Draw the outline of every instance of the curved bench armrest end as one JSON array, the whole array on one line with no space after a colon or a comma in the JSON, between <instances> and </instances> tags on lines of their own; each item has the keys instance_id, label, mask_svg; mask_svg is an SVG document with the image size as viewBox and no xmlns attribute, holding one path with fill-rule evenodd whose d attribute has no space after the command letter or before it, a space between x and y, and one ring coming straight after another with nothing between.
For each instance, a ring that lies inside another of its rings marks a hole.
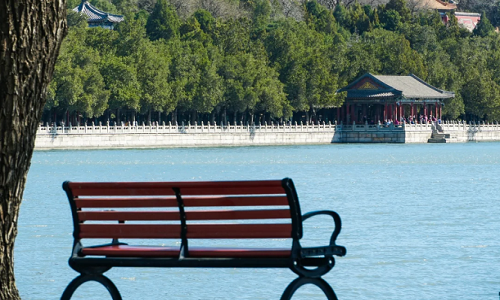
<instances>
[{"instance_id":1,"label":"curved bench armrest end","mask_svg":"<svg viewBox=\"0 0 500 300\"><path fill-rule=\"evenodd\" d=\"M332 217L334 221L335 225L335 228L332 234L330 241L330 246L332 246L336 245L335 243L336 239L339 234L341 230L341 219L339 215L336 212L328 210L322 210L318 211L314 211L306 213L302 216L302 220L304 221L312 217L319 215L327 215Z\"/></svg>"}]
</instances>

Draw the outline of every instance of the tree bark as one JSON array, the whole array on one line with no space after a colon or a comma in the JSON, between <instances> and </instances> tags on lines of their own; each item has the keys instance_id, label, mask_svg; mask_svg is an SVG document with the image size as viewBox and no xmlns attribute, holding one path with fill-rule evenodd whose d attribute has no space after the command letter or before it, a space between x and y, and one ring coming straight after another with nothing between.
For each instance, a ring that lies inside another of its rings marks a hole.
<instances>
[{"instance_id":1,"label":"tree bark","mask_svg":"<svg viewBox=\"0 0 500 300\"><path fill-rule=\"evenodd\" d=\"M0 0L0 189L0 300L20 299L15 283L13 252L15 239L17 235L18 215L34 145L38 123L42 115L48 85L51 79L61 42L66 33L66 0Z\"/></svg>"}]
</instances>

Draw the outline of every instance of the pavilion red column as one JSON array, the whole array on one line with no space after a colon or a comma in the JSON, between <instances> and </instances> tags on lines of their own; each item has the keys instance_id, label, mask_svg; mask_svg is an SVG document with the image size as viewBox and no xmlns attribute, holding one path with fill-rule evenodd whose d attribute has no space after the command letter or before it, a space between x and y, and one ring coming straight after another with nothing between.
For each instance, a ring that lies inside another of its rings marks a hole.
<instances>
[{"instance_id":1,"label":"pavilion red column","mask_svg":"<svg viewBox=\"0 0 500 300\"><path fill-rule=\"evenodd\" d=\"M350 114L350 106L348 103L346 106L346 116L345 118L346 124L350 123L350 121L351 121L349 116Z\"/></svg>"},{"instance_id":2,"label":"pavilion red column","mask_svg":"<svg viewBox=\"0 0 500 300\"><path fill-rule=\"evenodd\" d=\"M411 105L410 114L413 118L414 114L414 103L409 104Z\"/></svg>"},{"instance_id":3,"label":"pavilion red column","mask_svg":"<svg viewBox=\"0 0 500 300\"><path fill-rule=\"evenodd\" d=\"M424 116L427 116L427 104L425 103L423 104L424 114L423 112Z\"/></svg>"},{"instance_id":4,"label":"pavilion red column","mask_svg":"<svg viewBox=\"0 0 500 300\"><path fill-rule=\"evenodd\" d=\"M434 115L437 120L438 116L438 102L436 102L435 105L435 115Z\"/></svg>"},{"instance_id":5,"label":"pavilion red column","mask_svg":"<svg viewBox=\"0 0 500 300\"><path fill-rule=\"evenodd\" d=\"M387 113L388 109L388 104L386 103L384 105L384 109L383 118L384 120L382 121L386 122L384 121L388 119Z\"/></svg>"},{"instance_id":6,"label":"pavilion red column","mask_svg":"<svg viewBox=\"0 0 500 300\"><path fill-rule=\"evenodd\" d=\"M356 108L357 108L355 104L351 105L351 122L349 123L356 122L357 122L357 117Z\"/></svg>"},{"instance_id":7,"label":"pavilion red column","mask_svg":"<svg viewBox=\"0 0 500 300\"><path fill-rule=\"evenodd\" d=\"M340 123L340 113L341 107L337 107L337 118L336 119L337 123Z\"/></svg>"},{"instance_id":8,"label":"pavilion red column","mask_svg":"<svg viewBox=\"0 0 500 300\"><path fill-rule=\"evenodd\" d=\"M439 119L442 119L442 105L440 105L439 108Z\"/></svg>"},{"instance_id":9,"label":"pavilion red column","mask_svg":"<svg viewBox=\"0 0 500 300\"><path fill-rule=\"evenodd\" d=\"M362 106L363 116L363 121L367 120L368 119L367 114L367 104L363 104Z\"/></svg>"}]
</instances>

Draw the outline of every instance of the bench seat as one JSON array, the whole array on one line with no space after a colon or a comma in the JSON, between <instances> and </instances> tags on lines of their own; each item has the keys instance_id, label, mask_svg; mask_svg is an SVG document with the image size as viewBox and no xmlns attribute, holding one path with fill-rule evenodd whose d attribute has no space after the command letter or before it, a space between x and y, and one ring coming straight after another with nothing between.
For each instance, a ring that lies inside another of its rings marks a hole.
<instances>
[{"instance_id":1,"label":"bench seat","mask_svg":"<svg viewBox=\"0 0 500 300\"><path fill-rule=\"evenodd\" d=\"M172 258L179 257L180 253L179 247L155 246L143 246L121 245L107 245L107 246L83 248L80 255L87 256L125 257L162 258ZM189 252L189 257L198 258L286 258L291 256L291 248L221 248L199 247L190 247Z\"/></svg>"}]
</instances>

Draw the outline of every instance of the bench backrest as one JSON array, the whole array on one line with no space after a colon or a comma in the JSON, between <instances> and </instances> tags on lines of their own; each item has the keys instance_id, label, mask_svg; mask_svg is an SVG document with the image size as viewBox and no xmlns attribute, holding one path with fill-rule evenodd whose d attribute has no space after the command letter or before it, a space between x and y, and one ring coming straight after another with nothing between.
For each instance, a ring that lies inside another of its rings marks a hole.
<instances>
[{"instance_id":1,"label":"bench backrest","mask_svg":"<svg viewBox=\"0 0 500 300\"><path fill-rule=\"evenodd\" d=\"M287 178L281 180L251 181L177 182L64 182L63 187L68 196L73 214L75 243L84 238L101 238L182 239L182 244L187 247L187 239L223 239L292 238L296 241L302 237L302 225L301 214L297 196L292 180ZM264 225L261 220L269 220Z\"/></svg>"}]
</instances>

